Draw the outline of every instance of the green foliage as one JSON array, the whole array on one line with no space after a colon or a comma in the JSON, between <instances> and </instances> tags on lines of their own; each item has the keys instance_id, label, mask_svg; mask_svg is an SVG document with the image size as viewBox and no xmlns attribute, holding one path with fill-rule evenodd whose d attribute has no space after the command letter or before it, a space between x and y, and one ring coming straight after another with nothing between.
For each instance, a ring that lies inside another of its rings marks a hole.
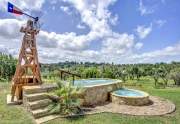
<instances>
[{"instance_id":1,"label":"green foliage","mask_svg":"<svg viewBox=\"0 0 180 124\"><path fill-rule=\"evenodd\" d=\"M156 71L155 70L153 77L155 84L155 86L157 86L159 78L158 72Z\"/></svg>"},{"instance_id":2,"label":"green foliage","mask_svg":"<svg viewBox=\"0 0 180 124\"><path fill-rule=\"evenodd\" d=\"M154 79L156 85L160 84L159 83L164 85L167 86L170 79L174 80L175 85L180 85L180 78L179 74L180 70L180 62L173 62L169 64L164 63L148 64L118 64L96 63L84 62L86 63L80 62L81 63L75 62L70 62L66 61L68 62L63 62L55 64L41 64L41 72L43 79L48 82L53 82L58 79L59 79L59 75L57 70L61 68L62 69L68 70L71 72L77 73L77 74L81 75L82 78L118 78L122 80L124 82L129 79L133 80L137 79L138 81L141 77L146 76L152 76ZM17 60L15 59L10 55L6 55L2 53L0 53L0 81L4 81L9 80L11 79L15 72ZM72 77L67 75L64 79L72 79Z\"/></svg>"},{"instance_id":3,"label":"green foliage","mask_svg":"<svg viewBox=\"0 0 180 124\"><path fill-rule=\"evenodd\" d=\"M167 86L167 85L170 78L169 77L168 69L164 67L166 66L162 65L157 68L153 68L153 72L154 72L153 76L155 84L156 89L157 88L161 88L159 87L164 88ZM159 81L161 78L163 82L159 82Z\"/></svg>"},{"instance_id":4,"label":"green foliage","mask_svg":"<svg viewBox=\"0 0 180 124\"><path fill-rule=\"evenodd\" d=\"M7 55L2 53L0 53L0 81L4 81L9 80L11 79L15 72L17 60L12 57L11 55Z\"/></svg>"},{"instance_id":5,"label":"green foliage","mask_svg":"<svg viewBox=\"0 0 180 124\"><path fill-rule=\"evenodd\" d=\"M174 73L174 75L172 77L173 81L174 79L175 85L179 85L180 87L180 72L178 72Z\"/></svg>"},{"instance_id":6,"label":"green foliage","mask_svg":"<svg viewBox=\"0 0 180 124\"><path fill-rule=\"evenodd\" d=\"M54 91L55 92L49 94L49 98L53 101L51 105L49 106L50 112L54 113L63 114L67 114L78 113L81 111L80 107L79 98L82 93L82 89L77 87L72 86L71 83L65 83L67 84L60 82L58 82L57 85L58 85L58 89Z\"/></svg>"},{"instance_id":7,"label":"green foliage","mask_svg":"<svg viewBox=\"0 0 180 124\"><path fill-rule=\"evenodd\" d=\"M170 78L173 79L173 80L175 84L176 85L180 86L180 68L175 68L171 71L170 76Z\"/></svg>"},{"instance_id":8,"label":"green foliage","mask_svg":"<svg viewBox=\"0 0 180 124\"><path fill-rule=\"evenodd\" d=\"M107 67L104 68L104 72L102 73L102 77L105 78L115 78L116 76L116 75L112 67L107 66Z\"/></svg>"},{"instance_id":9,"label":"green foliage","mask_svg":"<svg viewBox=\"0 0 180 124\"><path fill-rule=\"evenodd\" d=\"M73 62L61 62L63 63L51 64L42 64L42 70L44 70L42 74L45 72L45 77L52 80L57 79L56 75L54 75L54 70L56 70L60 68L62 69L62 68L71 72L77 73L77 74L81 75L81 78L116 78L120 79L124 82L125 82L129 79L134 80L141 80L139 79L145 76L153 76L155 85L162 85L163 87L168 85L169 80L172 79L174 80L175 84L179 85L178 77L178 73L180 69L180 62L173 62L168 64L166 63L146 64L114 64L100 63L96 63L84 62L86 63L80 62L81 63ZM72 79L71 76L66 75L66 80L68 79Z\"/></svg>"},{"instance_id":10,"label":"green foliage","mask_svg":"<svg viewBox=\"0 0 180 124\"><path fill-rule=\"evenodd\" d=\"M82 75L84 76L82 77L89 78L99 78L100 77L100 73L98 69L94 67L90 67L92 68L89 68L83 71Z\"/></svg>"},{"instance_id":11,"label":"green foliage","mask_svg":"<svg viewBox=\"0 0 180 124\"><path fill-rule=\"evenodd\" d=\"M119 78L124 82L126 82L126 81L128 78L128 74L126 70L124 69L122 70L120 70L116 72L116 77Z\"/></svg>"}]
</instances>

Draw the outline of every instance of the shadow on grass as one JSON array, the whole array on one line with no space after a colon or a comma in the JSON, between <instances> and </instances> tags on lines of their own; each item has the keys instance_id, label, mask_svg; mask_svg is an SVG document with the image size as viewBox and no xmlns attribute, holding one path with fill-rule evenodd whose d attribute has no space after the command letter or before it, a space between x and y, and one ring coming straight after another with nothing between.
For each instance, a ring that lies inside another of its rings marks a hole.
<instances>
[{"instance_id":1,"label":"shadow on grass","mask_svg":"<svg viewBox=\"0 0 180 124\"><path fill-rule=\"evenodd\" d=\"M69 121L78 121L83 119L87 116L84 114L80 115L75 115L67 117L65 118Z\"/></svg>"}]
</instances>

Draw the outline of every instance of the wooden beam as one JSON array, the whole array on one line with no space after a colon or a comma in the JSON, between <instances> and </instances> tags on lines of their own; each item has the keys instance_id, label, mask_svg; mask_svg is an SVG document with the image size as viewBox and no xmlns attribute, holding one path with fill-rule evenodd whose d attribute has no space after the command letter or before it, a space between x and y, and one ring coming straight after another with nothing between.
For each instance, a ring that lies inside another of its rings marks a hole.
<instances>
[{"instance_id":1,"label":"wooden beam","mask_svg":"<svg viewBox=\"0 0 180 124\"><path fill-rule=\"evenodd\" d=\"M73 82L72 82L74 86L75 76L78 77L82 77L79 75L65 70L59 69L61 78L62 81L63 77L63 74L66 74L72 75L73 79ZM65 75L64 76L64 81L65 79Z\"/></svg>"},{"instance_id":2,"label":"wooden beam","mask_svg":"<svg viewBox=\"0 0 180 124\"><path fill-rule=\"evenodd\" d=\"M77 76L78 77L82 77L80 75L73 73L72 72L60 69L58 70L62 73L65 73L71 75Z\"/></svg>"}]
</instances>

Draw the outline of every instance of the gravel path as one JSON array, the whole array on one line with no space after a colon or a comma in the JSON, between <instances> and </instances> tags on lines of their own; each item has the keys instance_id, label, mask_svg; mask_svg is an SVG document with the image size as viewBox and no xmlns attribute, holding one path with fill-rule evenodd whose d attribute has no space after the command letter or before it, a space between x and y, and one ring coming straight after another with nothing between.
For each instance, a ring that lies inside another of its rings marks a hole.
<instances>
[{"instance_id":1,"label":"gravel path","mask_svg":"<svg viewBox=\"0 0 180 124\"><path fill-rule=\"evenodd\" d=\"M150 99L152 102L151 104L144 106L134 106L124 105L120 105L112 103L107 103L103 105L94 107L95 108L86 108L84 109L88 111L86 111L85 114L92 114L104 112L118 113L130 115L163 115L171 113L175 111L175 105L170 101L159 97L151 96L150 95Z\"/></svg>"}]
</instances>

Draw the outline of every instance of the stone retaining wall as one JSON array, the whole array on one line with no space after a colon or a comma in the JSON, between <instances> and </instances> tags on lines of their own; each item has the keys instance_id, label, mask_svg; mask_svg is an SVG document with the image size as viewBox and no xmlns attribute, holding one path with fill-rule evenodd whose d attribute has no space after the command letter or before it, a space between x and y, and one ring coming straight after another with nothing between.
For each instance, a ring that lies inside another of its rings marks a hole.
<instances>
[{"instance_id":1,"label":"stone retaining wall","mask_svg":"<svg viewBox=\"0 0 180 124\"><path fill-rule=\"evenodd\" d=\"M95 105L103 103L109 99L110 99L110 92L114 91L122 87L122 84L120 80L115 81L117 82L113 82L109 84L99 85L92 86L86 87L85 88L84 99L82 101L82 105L87 105L87 106L91 105Z\"/></svg>"}]
</instances>

